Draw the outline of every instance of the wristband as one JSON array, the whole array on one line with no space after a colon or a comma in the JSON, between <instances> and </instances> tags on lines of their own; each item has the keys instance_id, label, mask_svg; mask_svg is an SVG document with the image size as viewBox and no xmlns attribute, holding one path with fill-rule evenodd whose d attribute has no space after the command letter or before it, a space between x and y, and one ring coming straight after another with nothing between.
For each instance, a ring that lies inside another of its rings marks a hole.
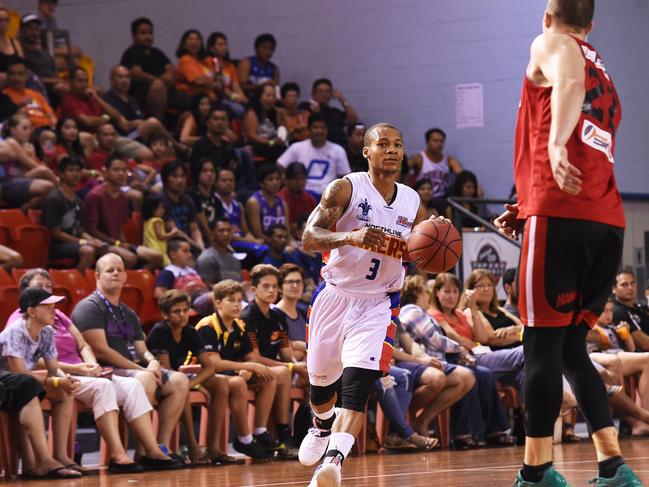
<instances>
[{"instance_id":1,"label":"wristband","mask_svg":"<svg viewBox=\"0 0 649 487\"><path fill-rule=\"evenodd\" d=\"M78 242L79 244L80 245L85 245L87 243L87 239L81 238L81 240L80 238Z\"/></svg>"},{"instance_id":2,"label":"wristband","mask_svg":"<svg viewBox=\"0 0 649 487\"><path fill-rule=\"evenodd\" d=\"M121 241L119 240L115 240L114 244L112 244L116 247L120 247L121 245Z\"/></svg>"},{"instance_id":3,"label":"wristband","mask_svg":"<svg viewBox=\"0 0 649 487\"><path fill-rule=\"evenodd\" d=\"M290 362L287 365L289 373L291 374L293 373L294 363Z\"/></svg>"},{"instance_id":4,"label":"wristband","mask_svg":"<svg viewBox=\"0 0 649 487\"><path fill-rule=\"evenodd\" d=\"M60 379L59 377L54 377L53 376L52 385L54 388L58 388L59 387Z\"/></svg>"}]
</instances>

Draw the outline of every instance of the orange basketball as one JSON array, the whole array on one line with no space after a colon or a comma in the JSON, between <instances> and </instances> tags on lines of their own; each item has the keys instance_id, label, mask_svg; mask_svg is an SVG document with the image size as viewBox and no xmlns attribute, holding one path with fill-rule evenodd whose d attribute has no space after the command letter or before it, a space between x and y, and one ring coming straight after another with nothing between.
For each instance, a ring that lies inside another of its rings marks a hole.
<instances>
[{"instance_id":1,"label":"orange basketball","mask_svg":"<svg viewBox=\"0 0 649 487\"><path fill-rule=\"evenodd\" d=\"M444 272L455 266L462 252L462 240L457 230L452 224L445 221L433 220L425 220L414 227L407 241L407 249L410 260L420 269L434 274Z\"/></svg>"}]
</instances>

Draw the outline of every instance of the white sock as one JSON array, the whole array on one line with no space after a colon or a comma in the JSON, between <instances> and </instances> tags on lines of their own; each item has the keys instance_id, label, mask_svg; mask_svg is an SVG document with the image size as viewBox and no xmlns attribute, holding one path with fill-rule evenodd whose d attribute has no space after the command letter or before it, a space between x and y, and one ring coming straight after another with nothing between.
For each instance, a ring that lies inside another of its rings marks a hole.
<instances>
[{"instance_id":1,"label":"white sock","mask_svg":"<svg viewBox=\"0 0 649 487\"><path fill-rule=\"evenodd\" d=\"M314 415L321 420L326 420L331 418L335 413L335 408L331 408L331 409L327 411L322 413L318 413L314 411Z\"/></svg>"},{"instance_id":2,"label":"white sock","mask_svg":"<svg viewBox=\"0 0 649 487\"><path fill-rule=\"evenodd\" d=\"M260 435L266 432L268 428L264 427L255 427L253 433L256 436Z\"/></svg>"},{"instance_id":3,"label":"white sock","mask_svg":"<svg viewBox=\"0 0 649 487\"><path fill-rule=\"evenodd\" d=\"M243 436L237 436L239 442L245 445L251 444L253 440L253 436L250 434Z\"/></svg>"},{"instance_id":4,"label":"white sock","mask_svg":"<svg viewBox=\"0 0 649 487\"><path fill-rule=\"evenodd\" d=\"M348 433L344 432L336 432L331 434L327 454L333 450L337 450L339 452L343 455L343 460L348 456L353 446L355 440L354 436ZM331 463L332 461L336 461L336 457L327 455L323 463Z\"/></svg>"}]
</instances>

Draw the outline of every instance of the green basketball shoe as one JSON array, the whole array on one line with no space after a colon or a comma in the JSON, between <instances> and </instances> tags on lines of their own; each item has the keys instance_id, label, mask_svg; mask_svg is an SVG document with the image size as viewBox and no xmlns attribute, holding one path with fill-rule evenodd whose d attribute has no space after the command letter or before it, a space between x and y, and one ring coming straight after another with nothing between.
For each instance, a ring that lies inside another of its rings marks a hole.
<instances>
[{"instance_id":1,"label":"green basketball shoe","mask_svg":"<svg viewBox=\"0 0 649 487\"><path fill-rule=\"evenodd\" d=\"M639 478L627 464L623 464L618 468L614 477L610 478L605 478L597 477L589 482L597 487L642 487L643 485Z\"/></svg>"},{"instance_id":2,"label":"green basketball shoe","mask_svg":"<svg viewBox=\"0 0 649 487\"><path fill-rule=\"evenodd\" d=\"M513 487L569 487L569 485L564 477L552 466L546 470L540 482L534 483L525 481L519 472L516 477Z\"/></svg>"}]
</instances>

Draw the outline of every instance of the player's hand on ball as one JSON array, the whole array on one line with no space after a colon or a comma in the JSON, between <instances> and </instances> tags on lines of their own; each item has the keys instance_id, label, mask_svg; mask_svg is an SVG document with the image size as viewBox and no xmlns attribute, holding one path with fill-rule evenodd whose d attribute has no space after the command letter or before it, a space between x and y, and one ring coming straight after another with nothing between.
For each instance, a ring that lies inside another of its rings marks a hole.
<instances>
[{"instance_id":1,"label":"player's hand on ball","mask_svg":"<svg viewBox=\"0 0 649 487\"><path fill-rule=\"evenodd\" d=\"M364 227L364 228L351 232L350 237L352 244L360 245L379 249L383 247L385 243L385 235L383 231L379 229L371 227Z\"/></svg>"},{"instance_id":2,"label":"player's hand on ball","mask_svg":"<svg viewBox=\"0 0 649 487\"><path fill-rule=\"evenodd\" d=\"M433 216L429 217L429 220L435 221L439 223L443 223L452 224L451 220L445 217L440 215L439 216L431 215Z\"/></svg>"},{"instance_id":3,"label":"player's hand on ball","mask_svg":"<svg viewBox=\"0 0 649 487\"><path fill-rule=\"evenodd\" d=\"M580 177L581 171L569 162L567 149L565 146L549 145L548 150L553 177L561 190L567 193L575 195L579 194L581 190L582 181Z\"/></svg>"},{"instance_id":4,"label":"player's hand on ball","mask_svg":"<svg viewBox=\"0 0 649 487\"><path fill-rule=\"evenodd\" d=\"M517 240L524 225L523 221L518 219L519 208L517 204L504 204L505 212L494 220L494 224L499 230L503 234L515 239Z\"/></svg>"}]
</instances>

